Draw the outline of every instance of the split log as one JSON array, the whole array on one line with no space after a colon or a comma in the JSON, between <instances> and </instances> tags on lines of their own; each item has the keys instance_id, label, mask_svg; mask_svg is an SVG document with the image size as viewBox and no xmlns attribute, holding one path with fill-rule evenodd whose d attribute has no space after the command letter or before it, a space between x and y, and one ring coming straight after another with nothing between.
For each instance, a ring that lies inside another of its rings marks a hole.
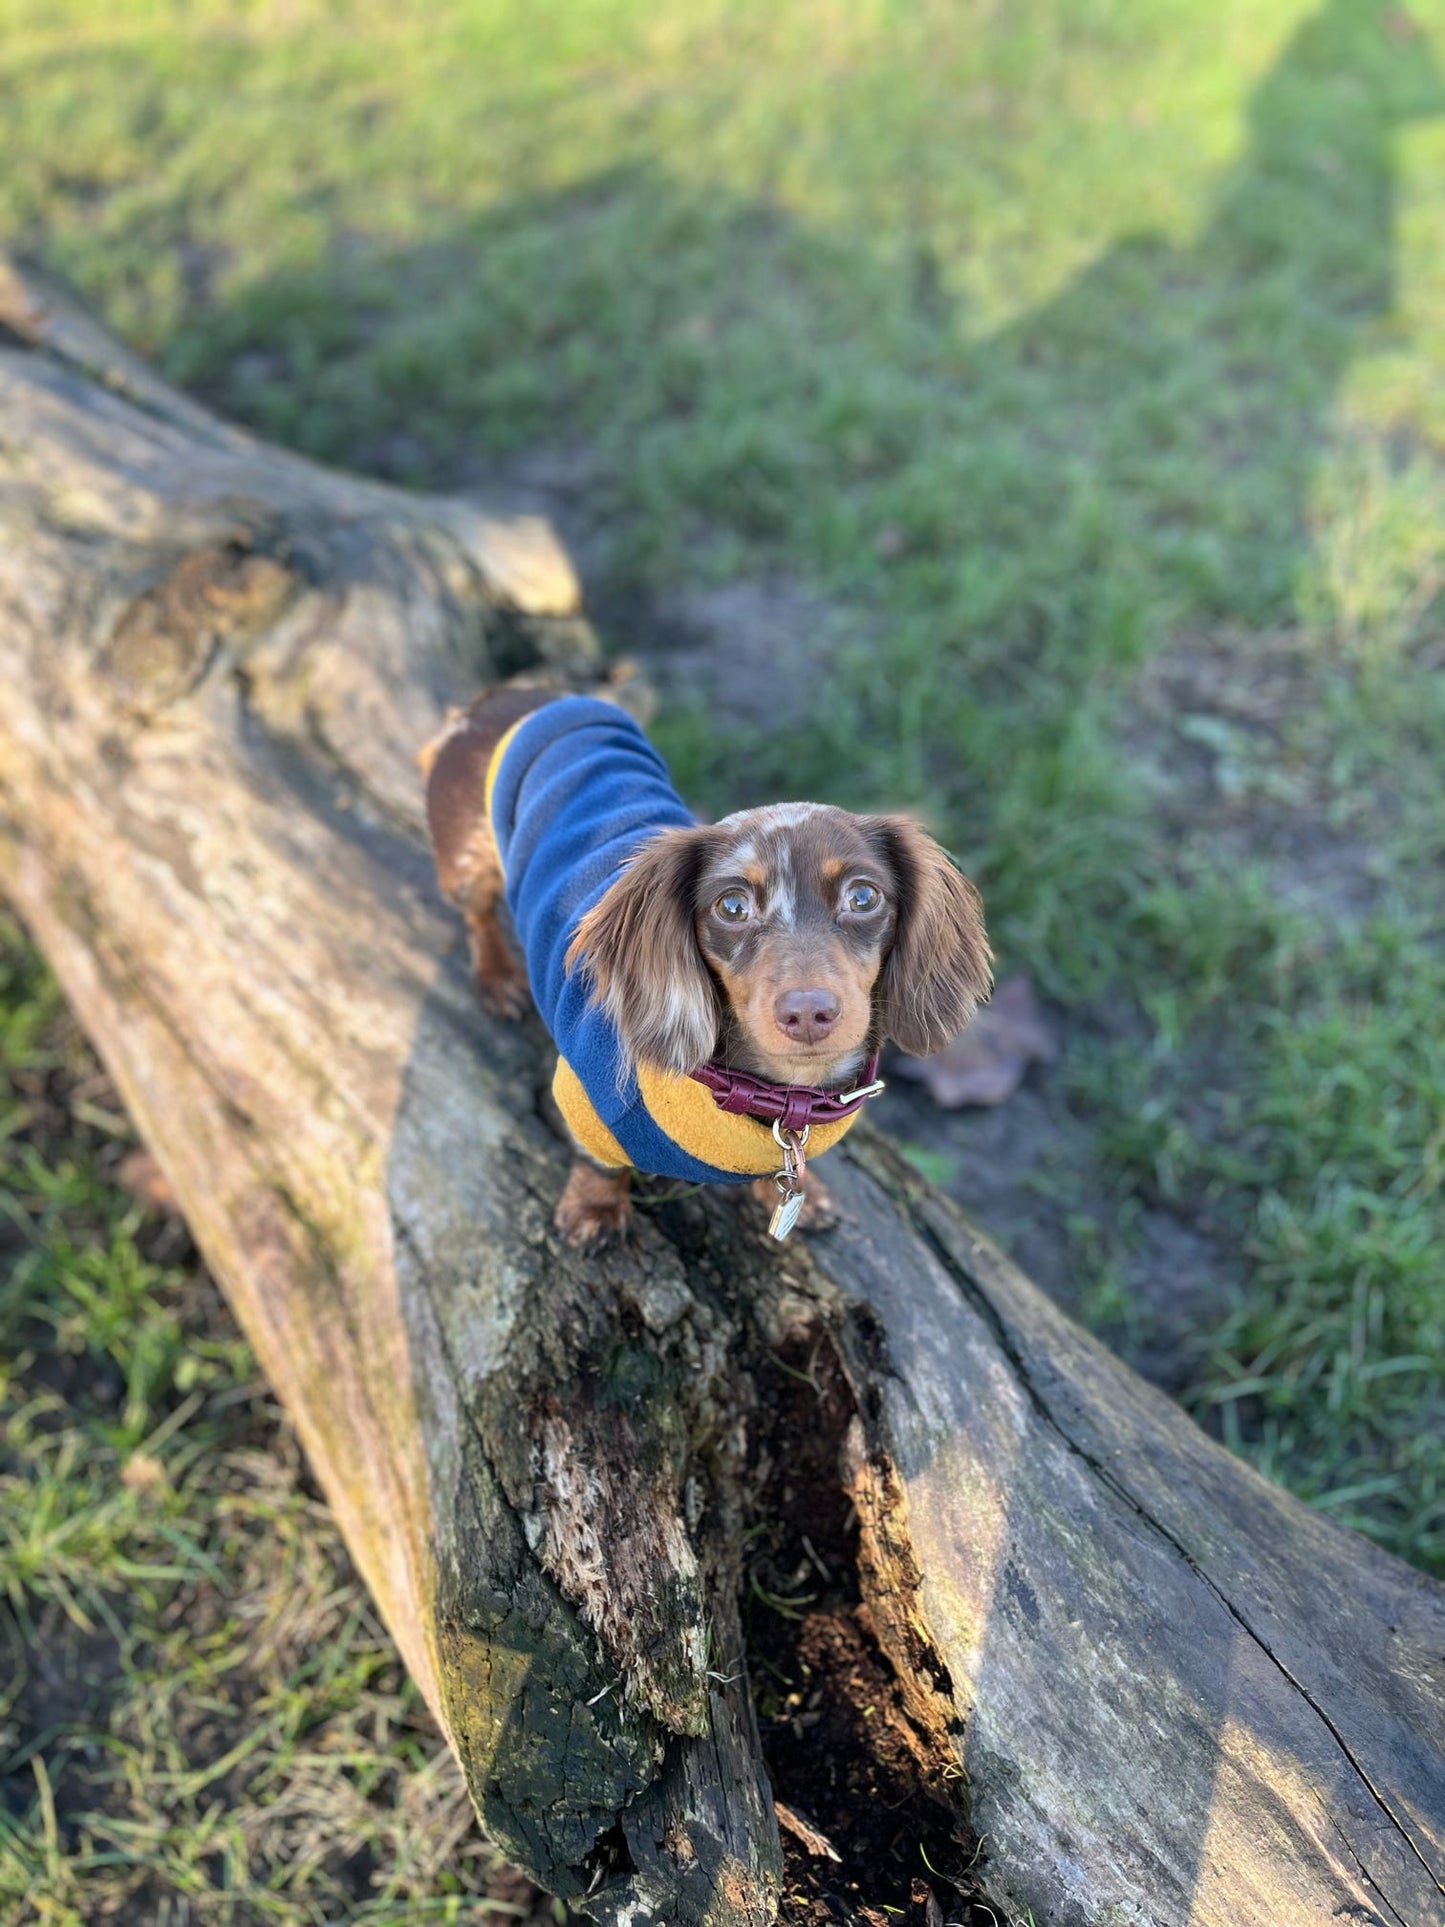
<instances>
[{"instance_id":1,"label":"split log","mask_svg":"<svg viewBox=\"0 0 1445 1927\"><path fill-rule=\"evenodd\" d=\"M612 1923L762 1923L775 1909L782 1853L746 1677L737 1594L758 1505L790 1503L783 1461L854 1509L860 1616L886 1655L935 1792L970 1802L993 1906L1055 1926L1279 1927L1336 1920L1428 1927L1445 1919L1445 1592L1261 1482L1065 1318L866 1128L829 1159L843 1226L778 1250L731 1194L656 1202L626 1250L582 1259L560 1247L550 1223L567 1156L548 1119L541 1033L490 1021L470 998L457 929L436 898L424 849L415 754L451 701L529 661L600 675L568 563L546 531L326 472L225 426L168 389L51 288L5 269L0 300L0 875L109 1065L299 1433L359 1566L496 1839L546 1886ZM819 1816L791 1792L787 1839L815 1836ZM794 1387L793 1434L779 1443L780 1384Z\"/></svg>"}]
</instances>

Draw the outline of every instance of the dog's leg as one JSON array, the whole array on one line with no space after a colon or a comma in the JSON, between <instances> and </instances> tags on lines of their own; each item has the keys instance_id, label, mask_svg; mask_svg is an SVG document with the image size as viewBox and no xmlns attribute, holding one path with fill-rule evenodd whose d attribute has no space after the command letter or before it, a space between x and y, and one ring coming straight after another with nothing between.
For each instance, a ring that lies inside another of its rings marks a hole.
<instances>
[{"instance_id":1,"label":"dog's leg","mask_svg":"<svg viewBox=\"0 0 1445 1927\"><path fill-rule=\"evenodd\" d=\"M486 862L478 864L474 880L465 900L459 902L467 934L474 982L479 1000L497 1015L516 1020L525 1015L530 1003L530 991L525 970L504 934L497 912L504 893L504 879L494 846L489 847Z\"/></svg>"},{"instance_id":2,"label":"dog's leg","mask_svg":"<svg viewBox=\"0 0 1445 1927\"><path fill-rule=\"evenodd\" d=\"M505 936L497 912L504 893L504 877L485 807L487 773L495 747L514 723L550 698L545 689L504 687L481 695L463 712L455 712L440 735L422 751L419 761L426 778L427 813L440 888L463 914L476 988L483 1005L500 1015L515 1019L525 1014L529 1000L526 974Z\"/></svg>"},{"instance_id":3,"label":"dog's leg","mask_svg":"<svg viewBox=\"0 0 1445 1927\"><path fill-rule=\"evenodd\" d=\"M580 1157L574 1163L554 1214L554 1221L566 1244L573 1248L598 1248L626 1237L631 1225L630 1169L608 1170Z\"/></svg>"}]
</instances>

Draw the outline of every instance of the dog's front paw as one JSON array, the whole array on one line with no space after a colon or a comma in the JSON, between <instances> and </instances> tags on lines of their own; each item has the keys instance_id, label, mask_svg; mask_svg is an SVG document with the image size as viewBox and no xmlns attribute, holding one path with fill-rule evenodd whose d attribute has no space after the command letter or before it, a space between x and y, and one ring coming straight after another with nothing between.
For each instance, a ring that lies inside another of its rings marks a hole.
<instances>
[{"instance_id":1,"label":"dog's front paw","mask_svg":"<svg viewBox=\"0 0 1445 1927\"><path fill-rule=\"evenodd\" d=\"M604 1171L580 1160L574 1164L555 1211L554 1222L565 1243L573 1249L598 1249L626 1237L631 1226L630 1170Z\"/></svg>"}]
</instances>

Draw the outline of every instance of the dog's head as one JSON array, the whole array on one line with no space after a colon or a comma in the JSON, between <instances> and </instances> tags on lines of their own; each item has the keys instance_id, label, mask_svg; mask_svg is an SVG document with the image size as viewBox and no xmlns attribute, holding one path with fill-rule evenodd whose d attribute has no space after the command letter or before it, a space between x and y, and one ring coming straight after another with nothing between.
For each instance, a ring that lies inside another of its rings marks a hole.
<instances>
[{"instance_id":1,"label":"dog's head","mask_svg":"<svg viewBox=\"0 0 1445 1927\"><path fill-rule=\"evenodd\" d=\"M730 1066L783 1083L839 1086L888 1037L914 1055L938 1049L965 1023L990 986L990 956L977 892L928 833L904 816L858 816L833 807L798 802L742 812L715 825L665 830L643 848L581 922L568 954L568 966L585 970L630 1059L685 1074L716 1056Z\"/></svg>"}]
</instances>

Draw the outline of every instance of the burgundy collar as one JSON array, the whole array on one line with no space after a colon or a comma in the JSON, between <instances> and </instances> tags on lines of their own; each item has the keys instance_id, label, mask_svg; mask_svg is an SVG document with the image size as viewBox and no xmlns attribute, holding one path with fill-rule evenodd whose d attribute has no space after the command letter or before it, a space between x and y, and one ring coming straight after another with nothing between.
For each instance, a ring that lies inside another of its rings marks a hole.
<instances>
[{"instance_id":1,"label":"burgundy collar","mask_svg":"<svg viewBox=\"0 0 1445 1927\"><path fill-rule=\"evenodd\" d=\"M689 1074L712 1091L716 1105L726 1113L747 1115L764 1122L777 1122L784 1131L800 1131L810 1124L834 1122L854 1115L861 1104L884 1087L877 1079L879 1053L875 1050L864 1065L857 1085L849 1092L834 1092L815 1087L779 1084L713 1063L705 1064Z\"/></svg>"}]
</instances>

